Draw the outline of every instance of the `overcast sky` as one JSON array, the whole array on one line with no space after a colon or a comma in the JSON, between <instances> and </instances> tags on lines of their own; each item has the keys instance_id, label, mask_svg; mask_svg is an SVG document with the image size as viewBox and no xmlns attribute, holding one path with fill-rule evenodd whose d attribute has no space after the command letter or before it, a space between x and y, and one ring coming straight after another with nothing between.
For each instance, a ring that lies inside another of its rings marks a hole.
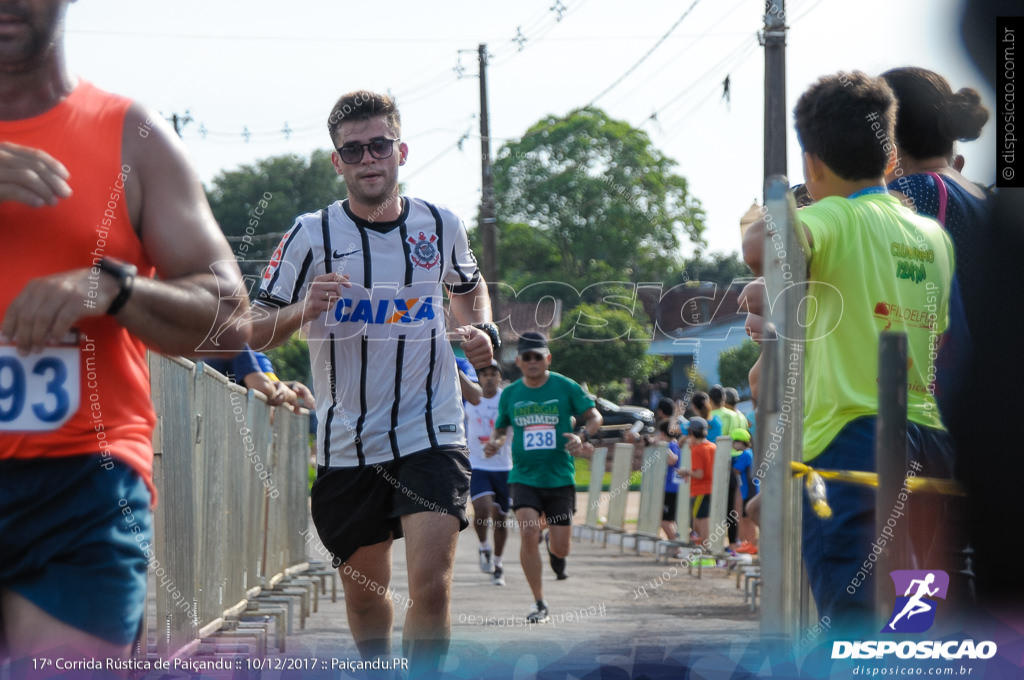
<instances>
[{"instance_id":1,"label":"overcast sky","mask_svg":"<svg viewBox=\"0 0 1024 680\"><path fill-rule=\"evenodd\" d=\"M357 88L386 90L397 96L411 156L400 177L409 193L451 206L472 224L481 192L476 47L484 42L493 56L488 75L493 153L548 113L560 115L591 102L636 64L694 3L692 11L641 65L595 102L612 116L647 130L654 144L673 160L706 210L710 251L733 251L739 248L738 219L762 192L764 57L755 35L763 23L763 3L758 0L633 0L523 0L501 3L460 0L376 3L341 0L140 2L136 0L81 0L68 10L68 53L72 71L102 87L136 98L167 116L188 110L194 120L183 128L183 137L204 183L219 172L272 155L309 152L329 145L324 121L338 95ZM990 108L994 97L964 57L958 33L961 0L794 0L788 3L787 110L816 77L847 68L875 74L896 66L917 65L943 73L955 89L973 85ZM991 122L981 140L962 145L968 178L987 183L994 181L995 136ZM799 150L790 119L789 176L794 183L801 180ZM730 77L731 103L722 100L722 80ZM260 225L269 231L282 231L291 225ZM685 243L680 257L693 250Z\"/></svg>"}]
</instances>

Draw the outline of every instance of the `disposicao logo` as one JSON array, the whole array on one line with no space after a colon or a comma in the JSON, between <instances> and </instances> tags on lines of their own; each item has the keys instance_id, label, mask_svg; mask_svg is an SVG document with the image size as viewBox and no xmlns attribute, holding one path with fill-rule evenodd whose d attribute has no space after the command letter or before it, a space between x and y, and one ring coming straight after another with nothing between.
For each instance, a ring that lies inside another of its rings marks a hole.
<instances>
[{"instance_id":1,"label":"disposicao logo","mask_svg":"<svg viewBox=\"0 0 1024 680\"><path fill-rule=\"evenodd\" d=\"M890 572L897 597L892 613L880 633L909 634L922 633L930 629L934 623L939 599L946 600L950 576L943 570L898 570ZM891 653L900 659L990 659L997 653L997 645L994 641L954 640L897 641L889 640L833 641L832 659L882 659Z\"/></svg>"},{"instance_id":2,"label":"disposicao logo","mask_svg":"<svg viewBox=\"0 0 1024 680\"><path fill-rule=\"evenodd\" d=\"M933 626L937 605L936 598L946 599L950 576L943 570L898 570L889 573L895 585L896 600L892 615L880 632L887 633L923 633Z\"/></svg>"}]
</instances>

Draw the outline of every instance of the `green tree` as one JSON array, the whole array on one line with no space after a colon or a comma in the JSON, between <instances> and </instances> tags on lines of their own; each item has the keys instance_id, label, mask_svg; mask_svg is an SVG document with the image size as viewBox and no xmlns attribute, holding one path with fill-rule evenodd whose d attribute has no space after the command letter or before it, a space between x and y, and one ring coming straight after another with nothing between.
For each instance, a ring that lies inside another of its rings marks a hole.
<instances>
[{"instance_id":1,"label":"green tree","mask_svg":"<svg viewBox=\"0 0 1024 680\"><path fill-rule=\"evenodd\" d=\"M295 154L270 157L236 169L223 171L214 178L206 192L214 215L228 239L243 271L248 276L257 276L269 259L285 231L289 229L298 215L317 210L347 195L343 182L332 166L328 150L316 150L307 158Z\"/></svg>"},{"instance_id":2,"label":"green tree","mask_svg":"<svg viewBox=\"0 0 1024 680\"><path fill-rule=\"evenodd\" d=\"M626 310L608 305L581 303L563 316L563 321L552 334L552 350L557 362L556 370L580 382L585 382L599 394L617 389L615 384L627 378L637 381L646 381L648 377L666 370L670 360L664 357L651 356L646 353L649 343L644 341L652 333L649 325L634 318Z\"/></svg>"},{"instance_id":3,"label":"green tree","mask_svg":"<svg viewBox=\"0 0 1024 680\"><path fill-rule=\"evenodd\" d=\"M704 213L698 201L689 193L687 180L671 172L676 163L655 149L646 133L614 119L595 107L577 109L564 117L549 116L531 127L520 140L508 143L499 150L494 167L499 236L499 272L503 280L528 271L534 281L560 281L582 289L592 282L608 280L633 281L665 280L681 273L677 251L682 237L702 245ZM538 242L531 247L523 247L524 240Z\"/></svg>"},{"instance_id":4,"label":"green tree","mask_svg":"<svg viewBox=\"0 0 1024 680\"><path fill-rule=\"evenodd\" d=\"M721 385L735 387L741 391L749 387L748 375L751 368L760 355L760 348L756 343L748 339L738 346L724 351L719 355L718 369Z\"/></svg>"},{"instance_id":5,"label":"green tree","mask_svg":"<svg viewBox=\"0 0 1024 680\"><path fill-rule=\"evenodd\" d=\"M752 278L752 273L736 252L728 253L712 253L708 256L698 250L693 257L684 260L684 269L685 273L676 283L687 281L713 282L724 288L729 286L735 279Z\"/></svg>"},{"instance_id":6,"label":"green tree","mask_svg":"<svg viewBox=\"0 0 1024 680\"><path fill-rule=\"evenodd\" d=\"M276 375L282 380L296 380L304 384L312 389L313 384L310 363L310 357L307 342L296 335L292 335L285 343L266 352L274 367Z\"/></svg>"}]
</instances>

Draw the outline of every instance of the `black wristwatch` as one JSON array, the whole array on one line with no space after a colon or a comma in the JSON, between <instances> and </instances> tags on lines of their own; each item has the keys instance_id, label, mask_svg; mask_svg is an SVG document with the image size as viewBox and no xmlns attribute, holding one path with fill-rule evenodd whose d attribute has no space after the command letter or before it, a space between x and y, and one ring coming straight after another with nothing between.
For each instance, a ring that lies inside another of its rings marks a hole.
<instances>
[{"instance_id":1,"label":"black wristwatch","mask_svg":"<svg viewBox=\"0 0 1024 680\"><path fill-rule=\"evenodd\" d=\"M498 328L493 322L484 322L482 323L472 324L473 327L483 331L483 332L487 334L491 341L494 352L501 348L501 341Z\"/></svg>"},{"instance_id":2,"label":"black wristwatch","mask_svg":"<svg viewBox=\"0 0 1024 680\"><path fill-rule=\"evenodd\" d=\"M125 305L132 292L137 271L137 266L109 257L102 257L97 265L100 270L116 278L119 282L120 290L106 311L106 315L116 315Z\"/></svg>"}]
</instances>

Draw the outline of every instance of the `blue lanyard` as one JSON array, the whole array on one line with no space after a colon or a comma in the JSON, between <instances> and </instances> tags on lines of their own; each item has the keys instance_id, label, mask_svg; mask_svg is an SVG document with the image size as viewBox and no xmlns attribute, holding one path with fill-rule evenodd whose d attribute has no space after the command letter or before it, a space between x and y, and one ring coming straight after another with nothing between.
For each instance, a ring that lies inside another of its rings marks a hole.
<instances>
[{"instance_id":1,"label":"blue lanyard","mask_svg":"<svg viewBox=\"0 0 1024 680\"><path fill-rule=\"evenodd\" d=\"M871 186L858 191L846 197L851 200L860 196L870 194L883 194L888 193L888 189L883 186Z\"/></svg>"}]
</instances>

